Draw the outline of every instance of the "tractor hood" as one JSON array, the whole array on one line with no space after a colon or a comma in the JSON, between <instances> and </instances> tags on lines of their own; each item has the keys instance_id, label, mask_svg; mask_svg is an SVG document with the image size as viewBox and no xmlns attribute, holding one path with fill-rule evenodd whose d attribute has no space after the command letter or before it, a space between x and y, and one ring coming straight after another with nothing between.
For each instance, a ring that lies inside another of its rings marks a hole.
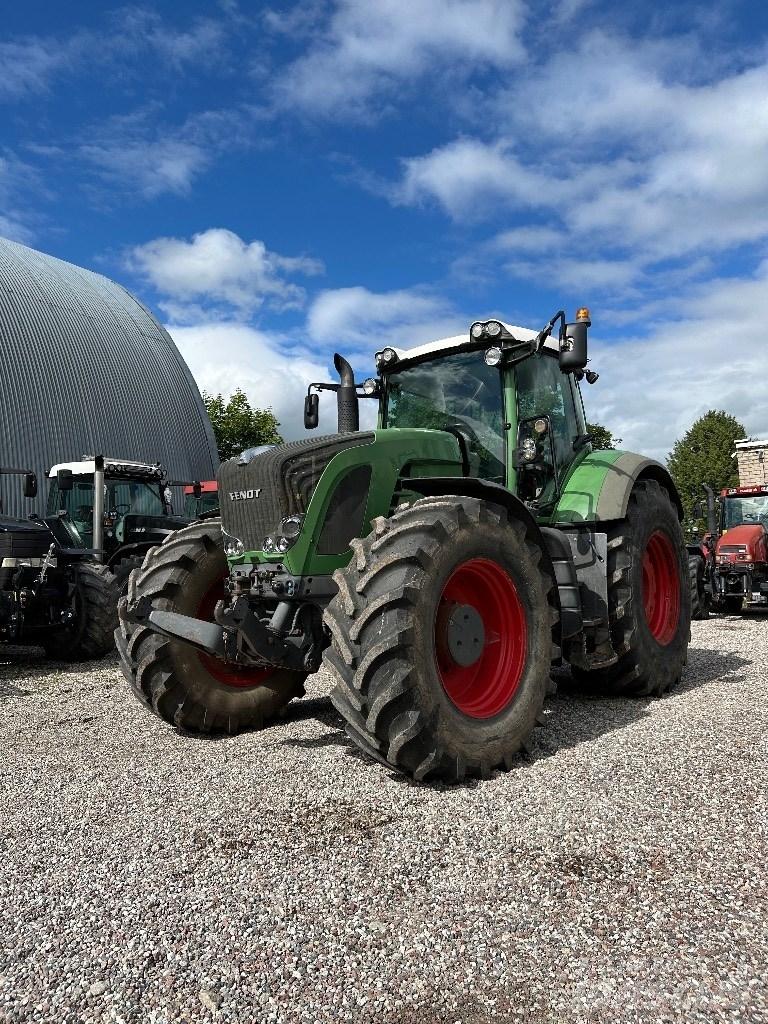
<instances>
[{"instance_id":1,"label":"tractor hood","mask_svg":"<svg viewBox=\"0 0 768 1024\"><path fill-rule=\"evenodd\" d=\"M373 443L374 433L357 432L324 436L282 444L264 450L246 451L241 456L222 463L217 476L223 531L230 537L237 538L246 550L261 550L266 537L277 533L284 518L305 514L322 473L334 456L347 449Z\"/></svg>"},{"instance_id":2,"label":"tractor hood","mask_svg":"<svg viewBox=\"0 0 768 1024\"><path fill-rule=\"evenodd\" d=\"M717 556L730 556L729 560L737 563L741 561L768 561L768 536L763 526L756 524L743 524L727 530L718 541L716 550Z\"/></svg>"}]
</instances>

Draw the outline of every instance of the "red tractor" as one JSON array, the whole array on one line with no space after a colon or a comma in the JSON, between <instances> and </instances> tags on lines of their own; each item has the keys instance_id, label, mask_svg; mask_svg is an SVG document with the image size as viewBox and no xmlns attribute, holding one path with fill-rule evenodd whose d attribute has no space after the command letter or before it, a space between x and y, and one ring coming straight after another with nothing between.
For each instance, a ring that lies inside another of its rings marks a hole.
<instances>
[{"instance_id":1,"label":"red tractor","mask_svg":"<svg viewBox=\"0 0 768 1024\"><path fill-rule=\"evenodd\" d=\"M191 520L195 520L207 513L218 512L219 507L218 486L216 480L208 480L184 487L184 515Z\"/></svg>"},{"instance_id":2,"label":"red tractor","mask_svg":"<svg viewBox=\"0 0 768 1024\"><path fill-rule=\"evenodd\" d=\"M716 598L726 611L739 612L745 604L752 606L768 606L768 484L724 489L720 497L720 535L715 546L715 570Z\"/></svg>"},{"instance_id":3,"label":"red tractor","mask_svg":"<svg viewBox=\"0 0 768 1024\"><path fill-rule=\"evenodd\" d=\"M708 531L699 545L688 546L693 586L693 618L706 618L710 606L734 613L740 612L745 605L755 607L768 605L768 484L723 489L720 494L719 518L716 512L713 491L706 486Z\"/></svg>"}]
</instances>

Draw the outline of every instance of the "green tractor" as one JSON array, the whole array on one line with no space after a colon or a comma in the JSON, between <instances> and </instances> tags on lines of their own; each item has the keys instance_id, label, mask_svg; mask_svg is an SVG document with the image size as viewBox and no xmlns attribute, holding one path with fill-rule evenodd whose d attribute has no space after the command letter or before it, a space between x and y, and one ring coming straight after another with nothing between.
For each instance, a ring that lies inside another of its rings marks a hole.
<instances>
[{"instance_id":1,"label":"green tractor","mask_svg":"<svg viewBox=\"0 0 768 1024\"><path fill-rule=\"evenodd\" d=\"M588 309L569 323L561 310L539 333L493 320L474 323L468 334L406 350L387 347L376 354L377 376L357 385L347 360L335 355L340 384L310 384L305 404L305 427L318 424L318 390L337 392L338 433L245 452L219 467L221 518L190 525L150 551L141 568L132 572L116 636L125 675L142 703L182 731L236 733L274 719L324 661L334 681L332 699L353 741L371 757L418 780L459 781L509 767L540 719L553 667L567 663L577 679L610 694L660 696L681 678L690 632L689 572L678 493L663 465L625 451L593 451L577 382L598 378L587 366ZM377 429L359 430L359 400L378 402Z\"/></svg>"}]
</instances>

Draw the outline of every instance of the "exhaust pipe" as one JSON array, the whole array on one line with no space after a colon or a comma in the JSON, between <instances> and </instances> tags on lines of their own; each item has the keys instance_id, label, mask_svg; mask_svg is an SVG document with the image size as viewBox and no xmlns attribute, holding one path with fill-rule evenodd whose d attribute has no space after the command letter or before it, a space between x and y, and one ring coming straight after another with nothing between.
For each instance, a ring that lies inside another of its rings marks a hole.
<instances>
[{"instance_id":1,"label":"exhaust pipe","mask_svg":"<svg viewBox=\"0 0 768 1024\"><path fill-rule=\"evenodd\" d=\"M359 430L359 405L353 371L348 361L337 352L334 356L334 365L341 382L337 392L338 428L339 433L355 432Z\"/></svg>"},{"instance_id":2,"label":"exhaust pipe","mask_svg":"<svg viewBox=\"0 0 768 1024\"><path fill-rule=\"evenodd\" d=\"M704 484L703 487L707 496L706 500L707 518L707 522L708 532L715 538L718 530L718 525L715 504L715 498L713 489L708 485Z\"/></svg>"},{"instance_id":3,"label":"exhaust pipe","mask_svg":"<svg viewBox=\"0 0 768 1024\"><path fill-rule=\"evenodd\" d=\"M105 477L103 456L97 455L94 461L93 494L93 535L92 546L98 553L94 556L98 562L103 562L104 532L104 489Z\"/></svg>"}]
</instances>

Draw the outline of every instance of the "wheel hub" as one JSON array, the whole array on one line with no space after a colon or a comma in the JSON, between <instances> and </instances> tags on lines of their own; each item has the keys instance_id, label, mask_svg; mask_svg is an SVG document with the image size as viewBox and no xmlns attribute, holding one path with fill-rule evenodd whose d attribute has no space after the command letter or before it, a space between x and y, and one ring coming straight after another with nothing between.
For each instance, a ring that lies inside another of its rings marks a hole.
<instances>
[{"instance_id":1,"label":"wheel hub","mask_svg":"<svg viewBox=\"0 0 768 1024\"><path fill-rule=\"evenodd\" d=\"M479 660L482 655L485 643L485 629L482 617L474 606L467 604L455 604L449 607L445 628L445 642L448 653L455 663L462 667L469 667Z\"/></svg>"},{"instance_id":2,"label":"wheel hub","mask_svg":"<svg viewBox=\"0 0 768 1024\"><path fill-rule=\"evenodd\" d=\"M446 581L437 608L434 627L435 652L438 672L444 690L458 711L470 718L487 719L499 714L513 701L521 682L526 662L527 644L527 622L525 610L513 580L503 567L491 559L476 556L458 565Z\"/></svg>"}]
</instances>

